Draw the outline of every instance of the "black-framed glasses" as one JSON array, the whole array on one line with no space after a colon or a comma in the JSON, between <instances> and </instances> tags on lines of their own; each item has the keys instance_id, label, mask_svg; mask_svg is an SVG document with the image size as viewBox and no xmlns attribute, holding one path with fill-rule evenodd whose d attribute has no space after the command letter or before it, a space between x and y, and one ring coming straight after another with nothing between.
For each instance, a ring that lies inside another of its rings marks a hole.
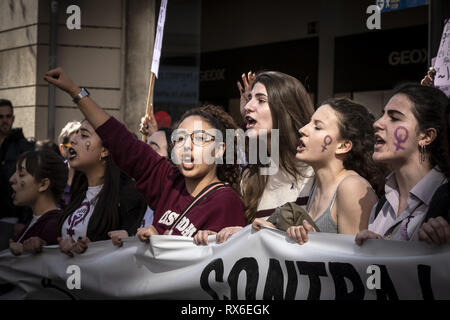
<instances>
[{"instance_id":1,"label":"black-framed glasses","mask_svg":"<svg viewBox=\"0 0 450 320\"><path fill-rule=\"evenodd\" d=\"M172 135L171 140L174 144L174 146L179 147L183 146L189 135L194 145L200 146L204 146L206 144L210 142L215 141L215 137L211 134L207 132L204 130L198 130L194 131L190 134L184 131L179 131L175 130Z\"/></svg>"}]
</instances>

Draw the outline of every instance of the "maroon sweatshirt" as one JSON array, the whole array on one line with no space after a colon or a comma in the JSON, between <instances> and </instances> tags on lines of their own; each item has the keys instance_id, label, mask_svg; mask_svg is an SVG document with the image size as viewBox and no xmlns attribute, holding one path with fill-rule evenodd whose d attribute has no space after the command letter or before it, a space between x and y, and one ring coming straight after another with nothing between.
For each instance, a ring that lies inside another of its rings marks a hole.
<instances>
[{"instance_id":1,"label":"maroon sweatshirt","mask_svg":"<svg viewBox=\"0 0 450 320\"><path fill-rule=\"evenodd\" d=\"M16 242L20 239L20 243L22 243L26 240L32 237L38 237L42 239L47 242L47 245L53 245L57 244L58 231L57 224L59 218L61 214L61 210L53 210L47 212L41 216L32 227L28 230L27 229L31 221L27 224L14 240ZM27 231L21 240L22 236L25 231Z\"/></svg>"},{"instance_id":2,"label":"maroon sweatshirt","mask_svg":"<svg viewBox=\"0 0 450 320\"><path fill-rule=\"evenodd\" d=\"M166 159L160 156L147 144L136 139L126 128L123 124L112 117L96 130L102 140L104 145L112 155L114 161L123 171L136 180L136 188L145 196L150 208L154 208L154 216L153 225L161 235L170 228L180 214L193 199L186 189L184 177L174 165ZM243 205L237 193L230 187L225 187L215 191L202 200L187 214L173 230L173 235L193 236L199 230L211 230L217 232L227 226L245 226Z\"/></svg>"}]
</instances>

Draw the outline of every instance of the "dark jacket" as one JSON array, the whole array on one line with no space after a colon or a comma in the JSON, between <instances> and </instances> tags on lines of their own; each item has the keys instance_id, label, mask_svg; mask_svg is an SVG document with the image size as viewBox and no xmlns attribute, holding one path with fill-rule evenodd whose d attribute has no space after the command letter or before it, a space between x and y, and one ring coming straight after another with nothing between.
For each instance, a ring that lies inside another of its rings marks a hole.
<instances>
[{"instance_id":1,"label":"dark jacket","mask_svg":"<svg viewBox=\"0 0 450 320\"><path fill-rule=\"evenodd\" d=\"M30 222L24 228L18 235L14 240L16 242L20 239L20 243L23 243L27 239L34 237L38 237L42 239L47 242L47 245L53 245L57 244L57 236L58 238L57 226L58 220L61 214L61 210L53 210L46 213L38 219L36 223L28 230L27 229ZM21 238L24 233L26 235L21 239Z\"/></svg>"},{"instance_id":2,"label":"dark jacket","mask_svg":"<svg viewBox=\"0 0 450 320\"><path fill-rule=\"evenodd\" d=\"M143 196L136 188L134 180L122 173L121 180L120 199L119 208L120 226L119 230L126 230L130 236L137 234L137 230L140 226L143 218L147 209L147 202Z\"/></svg>"},{"instance_id":3,"label":"dark jacket","mask_svg":"<svg viewBox=\"0 0 450 320\"><path fill-rule=\"evenodd\" d=\"M90 222L88 223L87 232L87 237L92 241L109 240L108 231L119 230L126 230L130 236L135 235L141 223L147 209L147 203L142 195L137 190L135 186L135 182L124 173L120 173L120 188L118 208L118 222L116 226L112 226L107 230L101 230L103 231L96 230ZM76 210L67 209L62 215L58 223L58 234L61 235L61 227L66 219Z\"/></svg>"},{"instance_id":4,"label":"dark jacket","mask_svg":"<svg viewBox=\"0 0 450 320\"><path fill-rule=\"evenodd\" d=\"M4 140L0 147L0 219L6 217L19 217L19 223L24 223L31 217L31 210L28 208L14 206L12 200L11 196L13 192L9 182L10 177L14 174L16 167L16 161L20 154L33 149L33 144L27 141L24 136L21 128L14 128L11 132Z\"/></svg>"},{"instance_id":5,"label":"dark jacket","mask_svg":"<svg viewBox=\"0 0 450 320\"><path fill-rule=\"evenodd\" d=\"M450 192L449 194L450 186L448 182L438 188L435 192L430 203L425 222L430 218L435 218L441 216L446 219L450 225Z\"/></svg>"}]
</instances>

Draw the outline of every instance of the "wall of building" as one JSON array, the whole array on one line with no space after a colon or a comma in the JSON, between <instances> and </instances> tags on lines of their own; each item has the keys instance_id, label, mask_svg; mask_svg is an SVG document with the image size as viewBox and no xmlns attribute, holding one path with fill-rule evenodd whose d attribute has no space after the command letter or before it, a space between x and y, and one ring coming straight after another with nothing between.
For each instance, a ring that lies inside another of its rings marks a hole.
<instances>
[{"instance_id":1,"label":"wall of building","mask_svg":"<svg viewBox=\"0 0 450 320\"><path fill-rule=\"evenodd\" d=\"M319 37L318 102L333 95L334 61L334 39L341 36L369 32L366 28L366 6L373 4L373 0L323 0L313 1L307 0L201 1L201 7L193 0L172 0L168 6L168 13L176 9L179 13L172 17L168 16L163 47L165 59L200 52L211 52L313 37ZM62 66L77 83L90 91L93 99L126 124L136 133L140 117L144 114L147 98L150 61L152 55L155 24L160 1L150 0L61 0L59 7L57 43L57 65ZM49 30L50 0L2 0L0 6L0 97L10 99L16 107L16 127L23 127L26 137L47 138L48 84L41 78L48 68L49 58ZM427 23L427 7L418 7L382 15L382 29L398 28ZM67 121L83 117L66 94L56 90L56 136ZM81 7L81 30L68 30L66 26L66 7L75 3ZM366 99L370 104L385 99L386 93L375 97L370 93L357 93L354 98ZM317 22L316 33L308 33L308 24L312 22ZM201 27L197 22L200 11Z\"/></svg>"},{"instance_id":2,"label":"wall of building","mask_svg":"<svg viewBox=\"0 0 450 320\"><path fill-rule=\"evenodd\" d=\"M118 0L109 1L105 0L98 0L94 1L84 0L75 1L69 0L60 0L59 4L56 41L57 42L56 65L63 67L72 80L81 87L85 87L91 94L92 98L113 115L120 118L121 92L121 76L122 14L122 2ZM37 95L38 113L36 117L36 129L35 134L37 139L41 139L47 136L47 123L48 85L42 78L48 68L49 62L49 44L50 0L39 1L39 29L38 36L39 42L38 49L37 82L40 88ZM56 105L55 136L57 137L61 129L67 122L75 119L81 120L83 116L67 94L60 90L56 90ZM67 7L73 4L79 5L81 12L81 29L68 30L66 23L67 19L70 15L66 13ZM106 9L109 14L104 14Z\"/></svg>"},{"instance_id":3,"label":"wall of building","mask_svg":"<svg viewBox=\"0 0 450 320\"><path fill-rule=\"evenodd\" d=\"M150 71L153 52L153 41L155 33L155 26L156 22L155 17L155 0L126 0L125 15L126 30L123 34L124 40L125 65L123 69L124 74L121 75L124 89L122 99L122 109L123 120L127 127L137 135L140 136L138 130L141 117L145 116L150 76Z\"/></svg>"},{"instance_id":4,"label":"wall of building","mask_svg":"<svg viewBox=\"0 0 450 320\"><path fill-rule=\"evenodd\" d=\"M142 0L76 0L60 0L57 23L57 67L61 65L78 86L87 88L94 100L111 114L127 124L137 134L140 118L145 112L151 55L153 50L154 24L154 1ZM48 99L48 84L42 79L49 65L50 0L25 0L21 1L5 0L0 2L0 71L0 97L10 99L16 108L16 127L23 127L25 136L40 139L47 139ZM56 113L55 136L57 137L62 127L69 121L84 118L68 95L56 89ZM81 29L68 30L66 21L70 14L66 13L67 7L74 4L81 8Z\"/></svg>"},{"instance_id":5,"label":"wall of building","mask_svg":"<svg viewBox=\"0 0 450 320\"><path fill-rule=\"evenodd\" d=\"M0 1L0 97L11 100L15 107L14 111L16 118L14 127L23 127L25 136L29 137L35 135L36 127L35 122L37 110L36 101L37 91L40 89L37 83L38 29L38 2L33 0L16 1L10 0Z\"/></svg>"},{"instance_id":6,"label":"wall of building","mask_svg":"<svg viewBox=\"0 0 450 320\"><path fill-rule=\"evenodd\" d=\"M202 1L202 20L201 33L202 37L201 48L202 52L206 52L237 48L299 39L317 35L308 35L308 23L320 20L320 1L290 0L281 0L277 1L267 0L235 1Z\"/></svg>"},{"instance_id":7,"label":"wall of building","mask_svg":"<svg viewBox=\"0 0 450 320\"><path fill-rule=\"evenodd\" d=\"M315 36L319 36L319 68L318 72L319 80L317 101L322 101L333 95L334 61L334 38L342 36L370 32L366 26L366 21L369 16L366 12L367 7L374 4L374 0L320 0L316 1L304 0L291 1L287 0L274 1L267 0L249 1L236 3L235 1L202 1L202 52L218 51L236 48L304 38ZM382 14L381 25L382 30L386 30L424 24L428 22L426 6ZM308 23L318 21L317 34L308 34ZM370 104L382 98L371 99L367 97L366 101ZM357 95L364 99L365 95ZM254 54L265 54L256 52Z\"/></svg>"}]
</instances>

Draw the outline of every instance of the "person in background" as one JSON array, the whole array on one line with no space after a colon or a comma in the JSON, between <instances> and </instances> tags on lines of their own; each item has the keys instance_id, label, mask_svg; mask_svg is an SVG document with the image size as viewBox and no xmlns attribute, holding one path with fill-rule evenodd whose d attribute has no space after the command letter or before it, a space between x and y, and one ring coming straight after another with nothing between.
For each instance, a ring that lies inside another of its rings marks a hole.
<instances>
[{"instance_id":1,"label":"person in background","mask_svg":"<svg viewBox=\"0 0 450 320\"><path fill-rule=\"evenodd\" d=\"M68 171L63 159L53 151L43 149L39 151L28 151L19 156L17 162L16 171L10 179L11 186L14 192L12 196L13 202L16 205L28 206L32 209L33 215L32 219L23 229L9 245L11 251L14 255L18 255L24 252L36 253L42 251L42 246L57 244L57 223L61 213L61 208L62 196L67 179Z\"/></svg>"},{"instance_id":2,"label":"person in background","mask_svg":"<svg viewBox=\"0 0 450 320\"><path fill-rule=\"evenodd\" d=\"M9 243L9 239L15 237L23 228L32 215L31 211L28 207L14 206L12 199L13 190L10 185L9 180L16 169L16 162L19 155L27 151L33 150L33 144L28 142L24 136L21 128L12 128L15 119L13 106L10 100L0 99L0 209L0 250L8 249Z\"/></svg>"},{"instance_id":3,"label":"person in background","mask_svg":"<svg viewBox=\"0 0 450 320\"><path fill-rule=\"evenodd\" d=\"M170 156L173 148L173 144L171 140L172 129L163 127L159 129L149 136L147 140L147 144L151 146L160 156L170 160ZM115 230L108 233L111 238L114 245L119 246L123 245L122 239L129 237L128 231L124 230ZM154 211L148 206L141 223L140 228L146 228L151 226L153 222L154 218ZM150 125L145 122L145 118L142 118L141 121L140 130L143 135L148 135Z\"/></svg>"},{"instance_id":4,"label":"person in background","mask_svg":"<svg viewBox=\"0 0 450 320\"><path fill-rule=\"evenodd\" d=\"M66 124L61 131L58 138L59 146L59 150L61 154L66 160L69 172L68 177L67 183L65 188L63 197L67 206L70 200L70 189L73 179L75 171L70 165L69 160L68 162L69 154L68 149L71 147L70 140L73 135L80 129L81 123L78 121L71 121Z\"/></svg>"},{"instance_id":5,"label":"person in background","mask_svg":"<svg viewBox=\"0 0 450 320\"><path fill-rule=\"evenodd\" d=\"M173 148L173 144L171 138L173 130L170 128L162 127L148 137L147 142L158 154L170 160L171 153ZM145 130L142 127L141 130Z\"/></svg>"},{"instance_id":6,"label":"person in background","mask_svg":"<svg viewBox=\"0 0 450 320\"><path fill-rule=\"evenodd\" d=\"M38 140L35 144L34 150L37 151L44 150L48 150L54 152L58 155L62 157L62 155L60 152L60 150L57 144L50 140L46 139L47 140Z\"/></svg>"}]
</instances>

